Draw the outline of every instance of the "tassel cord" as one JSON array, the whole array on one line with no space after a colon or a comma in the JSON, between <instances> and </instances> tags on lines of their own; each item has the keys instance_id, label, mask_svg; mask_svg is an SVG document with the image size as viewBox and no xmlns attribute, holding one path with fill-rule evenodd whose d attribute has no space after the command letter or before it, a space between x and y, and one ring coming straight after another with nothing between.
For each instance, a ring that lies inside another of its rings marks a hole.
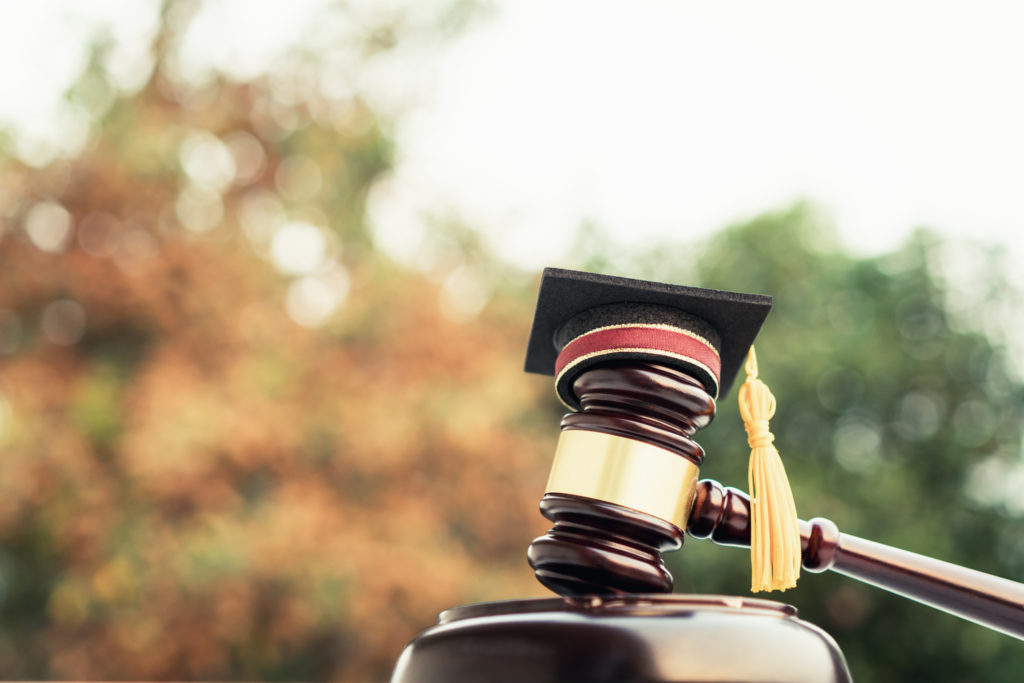
<instances>
[{"instance_id":1,"label":"tassel cord","mask_svg":"<svg viewBox=\"0 0 1024 683\"><path fill-rule=\"evenodd\" d=\"M768 388L757 376L758 370L755 352L752 347L746 363L747 379L739 391L739 405L751 449L748 480L751 498L751 589L755 592L763 590L783 590L795 586L800 568L800 550L796 508L781 459L774 445L774 437L770 431L769 421L776 411L776 401Z\"/></svg>"}]
</instances>

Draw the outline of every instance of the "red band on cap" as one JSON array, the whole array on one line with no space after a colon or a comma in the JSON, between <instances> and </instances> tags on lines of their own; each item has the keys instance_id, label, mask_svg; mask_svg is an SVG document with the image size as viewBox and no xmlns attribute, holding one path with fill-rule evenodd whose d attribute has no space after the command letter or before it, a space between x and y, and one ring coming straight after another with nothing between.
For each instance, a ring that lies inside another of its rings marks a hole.
<instances>
[{"instance_id":1,"label":"red band on cap","mask_svg":"<svg viewBox=\"0 0 1024 683\"><path fill-rule=\"evenodd\" d=\"M567 344L558 355L555 366L555 377L560 376L565 369L577 361L589 356L620 352L650 352L656 354L660 352L691 360L704 367L714 376L716 384L721 382L721 360L716 350L706 341L692 333L680 329L637 325L600 328L584 334Z\"/></svg>"}]
</instances>

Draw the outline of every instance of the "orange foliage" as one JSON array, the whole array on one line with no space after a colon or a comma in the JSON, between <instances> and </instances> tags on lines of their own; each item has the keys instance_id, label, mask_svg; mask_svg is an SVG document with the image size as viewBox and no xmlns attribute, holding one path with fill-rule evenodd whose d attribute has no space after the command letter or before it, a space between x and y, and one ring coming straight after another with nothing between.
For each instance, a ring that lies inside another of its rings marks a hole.
<instances>
[{"instance_id":1,"label":"orange foliage","mask_svg":"<svg viewBox=\"0 0 1024 683\"><path fill-rule=\"evenodd\" d=\"M13 350L0 358L0 404L9 408L0 430L0 567L17 597L3 604L0 675L91 679L386 678L403 644L450 605L541 593L525 561L526 545L547 527L536 511L555 433L549 383L520 373L529 313L510 286L497 286L489 306L471 323L452 322L438 309L439 278L402 270L371 250L361 220L365 193L387 161L365 171L383 136L358 101L344 103L350 124L317 122L303 105L295 108L302 125L281 138L262 137L252 118L267 95L256 86L222 84L206 107L185 109L162 89L159 73L143 92L114 106L98 136L79 158L36 169L10 162L0 173L15 181L13 198L0 208L0 311L19 324ZM239 226L240 207L256 192L276 193L274 174L283 156L298 150L347 175L338 187L325 170L326 189L300 206L281 200L290 216L320 210L345 250L339 263L352 281L349 296L321 328L303 328L290 319L283 303L289 282ZM267 160L261 174L222 190L223 217L206 233L183 228L174 205L187 181L173 153L183 126L222 135L243 130L259 141ZM70 213L71 231L61 247L44 251L26 228L27 214L41 200L56 202ZM46 319L54 300L77 302L85 316L80 338L70 343L49 328Z\"/></svg>"}]
</instances>

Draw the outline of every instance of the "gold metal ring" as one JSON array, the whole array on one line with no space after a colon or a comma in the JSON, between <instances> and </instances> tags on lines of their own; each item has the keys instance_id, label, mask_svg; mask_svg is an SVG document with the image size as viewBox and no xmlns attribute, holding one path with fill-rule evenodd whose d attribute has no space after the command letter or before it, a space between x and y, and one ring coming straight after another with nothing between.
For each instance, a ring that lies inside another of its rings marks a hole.
<instances>
[{"instance_id":1,"label":"gold metal ring","mask_svg":"<svg viewBox=\"0 0 1024 683\"><path fill-rule=\"evenodd\" d=\"M684 530L695 493L699 469L692 461L661 447L624 437L584 430L566 430L561 432L546 492L576 495L613 503L657 517Z\"/></svg>"}]
</instances>

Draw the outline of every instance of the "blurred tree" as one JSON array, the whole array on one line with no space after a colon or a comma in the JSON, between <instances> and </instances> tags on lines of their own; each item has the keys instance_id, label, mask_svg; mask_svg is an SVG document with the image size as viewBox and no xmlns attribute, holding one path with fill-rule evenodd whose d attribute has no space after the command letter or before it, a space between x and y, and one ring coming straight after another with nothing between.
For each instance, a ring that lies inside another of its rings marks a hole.
<instances>
[{"instance_id":1,"label":"blurred tree","mask_svg":"<svg viewBox=\"0 0 1024 683\"><path fill-rule=\"evenodd\" d=\"M542 387L522 382L513 349L529 323L528 295L505 296L480 313L491 288L525 292L527 283L492 267L487 279L457 258L440 262L428 276L405 272L374 252L365 217L366 194L391 166L390 114L373 108L358 86L363 73L389 59L410 29L402 12L335 10L321 23L351 34L338 57L309 44L279 71L246 83L213 73L199 82L180 75L177 50L194 6L170 2L164 12L151 75L137 92L118 93L106 71L107 47L101 43L69 98L89 119L90 136L73 158L4 160L0 252L0 677L9 678L384 680L402 646L444 606L538 589L522 556L529 527L543 528L534 510L553 433L535 414ZM431 32L456 16L446 7Z\"/></svg>"},{"instance_id":2,"label":"blurred tree","mask_svg":"<svg viewBox=\"0 0 1024 683\"><path fill-rule=\"evenodd\" d=\"M842 252L818 215L805 205L722 231L702 249L695 262L697 278L703 286L773 294L776 304L757 341L761 373L779 400L773 425L803 517L828 516L844 531L1007 577L1023 579L1019 539L1023 531L1020 493L1008 498L997 482L979 480L993 469L1021 472L1022 385L1010 368L1004 349L957 320L946 304L950 286L936 266L941 244L926 232L919 233L898 252L883 257L855 258ZM836 575L805 575L796 590L771 596L798 605L802 616L832 632L844 650L857 680L1015 681L1024 676L1024 654L1014 640ZM673 560L681 591L733 593L743 591L750 575L747 555L691 541ZM734 393L720 403L718 417L699 439L709 453L702 474L745 488L748 451ZM976 307L999 304L978 293Z\"/></svg>"},{"instance_id":3,"label":"blurred tree","mask_svg":"<svg viewBox=\"0 0 1024 683\"><path fill-rule=\"evenodd\" d=\"M395 265L376 250L365 216L368 194L386 177L394 153L390 134L400 113L362 90L417 36L447 33L464 23L468 5L456 2L438 14L362 9L360 2L331 10L313 39L261 78L239 81L214 72L198 80L180 72L180 46L195 5L166 4L151 71L136 91L119 92L102 42L68 99L87 120L85 146L71 158L2 160L0 173L0 678L259 679L385 680L403 644L451 604L543 593L524 561L525 546L549 525L536 513L560 415L548 382L519 372L536 283L486 252L470 227L439 220L419 272ZM882 258L853 258L839 249L814 211L800 206L725 230L707 245L626 251L590 227L579 236L579 264L626 275L773 294L777 305L758 342L763 374L780 400L774 427L804 516L828 515L847 531L1010 577L1024 572L1020 383L1009 370L1004 350L964 321L982 309L998 314L1006 289L994 285L970 306L935 266L943 246L923 232L899 252ZM1017 681L1024 671L1016 642L841 578L808 575L797 590L780 596L838 637L859 680ZM744 593L749 579L745 554L691 541L671 559L682 591ZM731 484L745 483L746 444L731 395L702 439L708 452L704 474Z\"/></svg>"}]
</instances>

